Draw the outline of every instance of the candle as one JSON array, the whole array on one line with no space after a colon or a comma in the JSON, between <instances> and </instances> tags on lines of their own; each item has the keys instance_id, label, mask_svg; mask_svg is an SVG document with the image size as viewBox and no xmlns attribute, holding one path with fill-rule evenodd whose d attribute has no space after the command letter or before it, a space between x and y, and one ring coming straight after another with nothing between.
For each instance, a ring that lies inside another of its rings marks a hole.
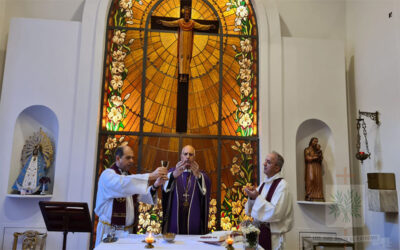
<instances>
[{"instance_id":1,"label":"candle","mask_svg":"<svg viewBox=\"0 0 400 250\"><path fill-rule=\"evenodd\" d=\"M230 237L226 239L226 243L229 245L232 245L234 242L234 240Z\"/></svg>"},{"instance_id":2,"label":"candle","mask_svg":"<svg viewBox=\"0 0 400 250\"><path fill-rule=\"evenodd\" d=\"M145 238L146 243L150 244L154 242L154 238L152 236L151 232L150 232L148 237Z\"/></svg>"}]
</instances>

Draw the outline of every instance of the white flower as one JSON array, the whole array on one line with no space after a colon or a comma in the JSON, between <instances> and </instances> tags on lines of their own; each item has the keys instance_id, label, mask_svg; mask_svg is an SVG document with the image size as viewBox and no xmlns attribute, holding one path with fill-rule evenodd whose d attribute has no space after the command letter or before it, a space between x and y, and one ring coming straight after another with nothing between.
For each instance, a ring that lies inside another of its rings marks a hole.
<instances>
[{"instance_id":1,"label":"white flower","mask_svg":"<svg viewBox=\"0 0 400 250\"><path fill-rule=\"evenodd\" d=\"M235 19L235 26L241 26L242 24L242 19L238 17Z\"/></svg>"},{"instance_id":2,"label":"white flower","mask_svg":"<svg viewBox=\"0 0 400 250\"><path fill-rule=\"evenodd\" d=\"M107 141L105 145L105 149L113 149L117 147L117 143L116 138L108 137Z\"/></svg>"},{"instance_id":3,"label":"white flower","mask_svg":"<svg viewBox=\"0 0 400 250\"><path fill-rule=\"evenodd\" d=\"M119 1L119 5L122 9L126 10L132 7L132 0L121 0Z\"/></svg>"},{"instance_id":4,"label":"white flower","mask_svg":"<svg viewBox=\"0 0 400 250\"><path fill-rule=\"evenodd\" d=\"M122 105L123 104L122 100L120 96L113 95L111 98L111 102L115 105L114 106L118 107Z\"/></svg>"},{"instance_id":5,"label":"white flower","mask_svg":"<svg viewBox=\"0 0 400 250\"><path fill-rule=\"evenodd\" d=\"M143 2L141 0L137 3L139 3L139 5L143 5Z\"/></svg>"},{"instance_id":6,"label":"white flower","mask_svg":"<svg viewBox=\"0 0 400 250\"><path fill-rule=\"evenodd\" d=\"M139 218L139 224L143 227L145 227L150 224L150 214L148 213L140 213Z\"/></svg>"},{"instance_id":7,"label":"white flower","mask_svg":"<svg viewBox=\"0 0 400 250\"><path fill-rule=\"evenodd\" d=\"M243 128L247 128L248 126L252 124L252 121L249 114L247 113L245 114L240 118L239 123Z\"/></svg>"},{"instance_id":8,"label":"white flower","mask_svg":"<svg viewBox=\"0 0 400 250\"><path fill-rule=\"evenodd\" d=\"M241 41L240 42L240 43L242 51L243 52L248 53L246 52L251 52L252 50L251 40L250 39L246 39Z\"/></svg>"},{"instance_id":9,"label":"white flower","mask_svg":"<svg viewBox=\"0 0 400 250\"><path fill-rule=\"evenodd\" d=\"M253 154L253 150L250 142L246 143L243 143L243 152L248 155L249 155Z\"/></svg>"},{"instance_id":10,"label":"white flower","mask_svg":"<svg viewBox=\"0 0 400 250\"><path fill-rule=\"evenodd\" d=\"M243 18L247 17L248 16L248 12L247 7L243 6L239 6L236 11L236 16Z\"/></svg>"},{"instance_id":11,"label":"white flower","mask_svg":"<svg viewBox=\"0 0 400 250\"><path fill-rule=\"evenodd\" d=\"M113 51L112 56L113 60L116 61L123 61L125 59L126 55L126 53L121 50L115 50L117 51Z\"/></svg>"},{"instance_id":12,"label":"white flower","mask_svg":"<svg viewBox=\"0 0 400 250\"><path fill-rule=\"evenodd\" d=\"M108 115L108 119L110 119L115 124L116 124L120 121L122 120L122 115L119 110L118 108L114 107L112 107L111 110Z\"/></svg>"},{"instance_id":13,"label":"white flower","mask_svg":"<svg viewBox=\"0 0 400 250\"><path fill-rule=\"evenodd\" d=\"M241 92L244 96L248 96L249 95L251 91L250 84L249 82L244 82L240 88L240 94Z\"/></svg>"},{"instance_id":14,"label":"white flower","mask_svg":"<svg viewBox=\"0 0 400 250\"><path fill-rule=\"evenodd\" d=\"M114 75L113 74L112 79L110 83L113 89L115 90L122 87L123 85L122 76L120 75Z\"/></svg>"},{"instance_id":15,"label":"white flower","mask_svg":"<svg viewBox=\"0 0 400 250\"><path fill-rule=\"evenodd\" d=\"M112 42L119 45L123 44L126 36L126 33L122 32L119 30L115 30L114 33L114 35L112 39Z\"/></svg>"},{"instance_id":16,"label":"white flower","mask_svg":"<svg viewBox=\"0 0 400 250\"><path fill-rule=\"evenodd\" d=\"M123 62L112 62L112 64L111 71L113 75L122 73L123 71L124 73L125 67L125 66Z\"/></svg>"},{"instance_id":17,"label":"white flower","mask_svg":"<svg viewBox=\"0 0 400 250\"><path fill-rule=\"evenodd\" d=\"M248 111L250 107L250 103L246 101L247 102L242 102L240 105L240 109L239 107L240 111L242 111L244 113Z\"/></svg>"},{"instance_id":18,"label":"white flower","mask_svg":"<svg viewBox=\"0 0 400 250\"><path fill-rule=\"evenodd\" d=\"M251 70L249 69L242 69L244 68L240 69L239 74L240 72L240 77L242 80L247 82L251 80Z\"/></svg>"},{"instance_id":19,"label":"white flower","mask_svg":"<svg viewBox=\"0 0 400 250\"><path fill-rule=\"evenodd\" d=\"M242 227L239 229L243 232L242 233L246 235L253 232L260 232L260 230L256 227L254 225L250 224L250 225L246 227Z\"/></svg>"},{"instance_id":20,"label":"white flower","mask_svg":"<svg viewBox=\"0 0 400 250\"><path fill-rule=\"evenodd\" d=\"M252 61L251 60L247 58L243 58L243 59L239 61L239 64L241 68L248 69L251 67L252 63Z\"/></svg>"}]
</instances>

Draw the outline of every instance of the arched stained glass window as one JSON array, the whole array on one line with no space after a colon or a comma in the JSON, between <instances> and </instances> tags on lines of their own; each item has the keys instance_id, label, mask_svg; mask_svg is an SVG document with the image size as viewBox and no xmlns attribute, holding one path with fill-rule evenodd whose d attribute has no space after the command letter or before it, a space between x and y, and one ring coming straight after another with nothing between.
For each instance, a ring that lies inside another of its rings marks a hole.
<instances>
[{"instance_id":1,"label":"arched stained glass window","mask_svg":"<svg viewBox=\"0 0 400 250\"><path fill-rule=\"evenodd\" d=\"M104 67L104 75L97 171L98 175L113 163L115 147L126 142L134 149L137 163L133 173L149 172L159 166L161 160L170 160L170 166L174 166L178 161L181 148L189 143L196 148L196 160L202 169L206 171L212 182L209 228L228 230L247 218L244 213L244 205L246 200L242 187L258 180L258 41L256 20L253 8L249 1L235 0L147 0L114 0L111 5L108 20ZM191 18L202 24L216 24L216 31L194 31L192 58L190 63L187 123L187 133L176 133L177 106L178 66L177 50L178 42L177 28L164 28L155 25L157 18L172 20L180 18L183 4L191 6ZM142 206L142 214L153 212L154 224L149 224L145 216L140 216L139 229L142 233L149 229L159 232L161 219L158 208Z\"/></svg>"}]
</instances>

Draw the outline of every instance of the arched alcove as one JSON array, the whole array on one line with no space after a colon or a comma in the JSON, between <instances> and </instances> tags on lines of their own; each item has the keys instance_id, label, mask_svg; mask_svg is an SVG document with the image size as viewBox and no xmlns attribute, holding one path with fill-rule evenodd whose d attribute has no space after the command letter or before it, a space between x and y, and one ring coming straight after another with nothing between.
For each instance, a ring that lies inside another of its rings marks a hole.
<instances>
[{"instance_id":1,"label":"arched alcove","mask_svg":"<svg viewBox=\"0 0 400 250\"><path fill-rule=\"evenodd\" d=\"M320 145L323 153L322 169L323 179L323 189L325 202L331 202L333 192L336 181L335 159L334 160L335 150L335 144L332 132L329 126L323 121L316 119L310 119L301 123L297 130L296 137L296 155L297 189L297 201L305 201L305 168L304 149L308 147L311 137L317 137Z\"/></svg>"},{"instance_id":2,"label":"arched alcove","mask_svg":"<svg viewBox=\"0 0 400 250\"><path fill-rule=\"evenodd\" d=\"M26 140L36 132L40 131L40 129L48 135L53 143L54 157L53 162L48 171L47 177L50 177L51 181L48 188L49 194L53 194L53 190L55 171L56 153L58 137L59 127L57 116L52 110L45 106L39 105L33 105L23 110L18 116L15 123L14 130L9 176L7 194L16 194L16 191L12 190L12 186L20 173L21 167L21 153Z\"/></svg>"}]
</instances>

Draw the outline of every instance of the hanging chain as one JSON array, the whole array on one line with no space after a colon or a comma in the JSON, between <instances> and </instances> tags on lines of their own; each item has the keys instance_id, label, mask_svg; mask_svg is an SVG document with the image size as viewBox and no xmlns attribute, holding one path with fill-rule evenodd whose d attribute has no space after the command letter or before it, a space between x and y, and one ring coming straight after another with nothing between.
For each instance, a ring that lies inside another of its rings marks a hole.
<instances>
[{"instance_id":1,"label":"hanging chain","mask_svg":"<svg viewBox=\"0 0 400 250\"><path fill-rule=\"evenodd\" d=\"M368 143L367 137L366 124L364 120L362 122L363 134L365 139L366 149L368 154L370 154Z\"/></svg>"},{"instance_id":2,"label":"hanging chain","mask_svg":"<svg viewBox=\"0 0 400 250\"><path fill-rule=\"evenodd\" d=\"M357 119L357 141L356 145L357 149L357 152L360 152L360 143L361 139L360 132L360 122L364 119Z\"/></svg>"}]
</instances>

